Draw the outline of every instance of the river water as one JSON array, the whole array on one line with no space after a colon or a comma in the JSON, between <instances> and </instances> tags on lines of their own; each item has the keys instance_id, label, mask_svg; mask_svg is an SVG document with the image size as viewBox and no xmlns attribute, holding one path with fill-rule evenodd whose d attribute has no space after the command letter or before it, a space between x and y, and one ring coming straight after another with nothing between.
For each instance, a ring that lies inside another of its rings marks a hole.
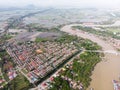
<instances>
[{"instance_id":1,"label":"river water","mask_svg":"<svg viewBox=\"0 0 120 90\"><path fill-rule=\"evenodd\" d=\"M98 63L95 67L92 73L91 79L93 80L91 82L89 88L91 88L91 87L95 89L93 90L114 90L112 82L113 79L119 80L119 78L118 78L120 74L120 55L110 54L105 54L105 59ZM67 32L68 33L72 35L76 35L80 37L89 39L94 42L95 42L102 47L103 50L109 50L116 51L110 44L102 40L94 35L86 33L81 32L83 31L77 30L72 30L71 26L74 26L72 25L68 25L64 26L62 29L61 27L61 31Z\"/></svg>"}]
</instances>

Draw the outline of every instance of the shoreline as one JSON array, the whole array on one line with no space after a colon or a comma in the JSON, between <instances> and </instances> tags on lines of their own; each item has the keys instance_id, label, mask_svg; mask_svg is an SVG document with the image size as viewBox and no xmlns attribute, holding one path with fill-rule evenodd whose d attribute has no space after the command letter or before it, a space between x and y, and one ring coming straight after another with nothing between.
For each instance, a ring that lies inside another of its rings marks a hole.
<instances>
[{"instance_id":1,"label":"shoreline","mask_svg":"<svg viewBox=\"0 0 120 90\"><path fill-rule=\"evenodd\" d=\"M95 66L93 72L92 70L92 75L91 77L92 81L90 82L90 86L87 88L94 88L96 90L113 90L113 86L112 81L113 79L117 79L118 81L118 76L120 73L120 69L119 71L120 65L119 66L120 62L120 59L119 61L120 56L118 56L111 54L105 54L105 60L103 60L100 62ZM72 25L67 25L61 28L61 31L68 33L71 35L78 35L76 36L84 38L89 39L94 42L101 46L103 50L111 50L116 51L115 48L108 43L104 41L92 34L84 33L83 33L79 30L73 30L71 27L76 24L70 24Z\"/></svg>"}]
</instances>

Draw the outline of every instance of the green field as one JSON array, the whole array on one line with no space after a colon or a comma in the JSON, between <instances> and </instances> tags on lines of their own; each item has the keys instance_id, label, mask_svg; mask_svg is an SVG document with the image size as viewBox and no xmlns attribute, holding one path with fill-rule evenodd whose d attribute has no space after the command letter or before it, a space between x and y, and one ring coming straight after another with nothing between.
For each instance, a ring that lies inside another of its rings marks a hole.
<instances>
[{"instance_id":1,"label":"green field","mask_svg":"<svg viewBox=\"0 0 120 90\"><path fill-rule=\"evenodd\" d=\"M0 90L27 90L32 87L32 84L28 83L30 82L22 75L20 74L7 85L2 89Z\"/></svg>"},{"instance_id":2,"label":"green field","mask_svg":"<svg viewBox=\"0 0 120 90\"><path fill-rule=\"evenodd\" d=\"M120 28L108 28L105 30L115 33L120 33Z\"/></svg>"}]
</instances>

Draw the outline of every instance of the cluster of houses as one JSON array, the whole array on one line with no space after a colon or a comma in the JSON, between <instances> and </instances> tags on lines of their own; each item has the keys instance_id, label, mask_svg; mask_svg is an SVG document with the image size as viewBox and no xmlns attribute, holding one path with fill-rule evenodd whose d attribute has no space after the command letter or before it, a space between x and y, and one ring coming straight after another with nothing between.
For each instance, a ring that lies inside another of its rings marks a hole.
<instances>
[{"instance_id":1,"label":"cluster of houses","mask_svg":"<svg viewBox=\"0 0 120 90\"><path fill-rule=\"evenodd\" d=\"M69 82L71 88L75 89L74 90L78 89L79 90L83 90L83 86L81 82L80 84L80 81L76 82L77 81L73 80L72 79L65 76L62 76L62 80L63 79Z\"/></svg>"},{"instance_id":2,"label":"cluster of houses","mask_svg":"<svg viewBox=\"0 0 120 90\"><path fill-rule=\"evenodd\" d=\"M39 84L37 89L40 90L50 90L48 89L53 87L51 83L55 83L54 80L55 82L55 78L60 76L63 80L66 80L69 84L70 87L75 90L83 90L83 84L79 81L80 80L76 81L74 79L62 74L62 73L68 71L66 70L71 70L70 74L71 73L75 78L77 76L78 78L78 74L77 74L72 71L73 67L73 61L71 61L64 66L66 67L61 68L54 74L49 78L40 84ZM34 90L36 89L32 89L30 90Z\"/></svg>"},{"instance_id":3,"label":"cluster of houses","mask_svg":"<svg viewBox=\"0 0 120 90\"><path fill-rule=\"evenodd\" d=\"M115 39L111 38L110 40L109 38L109 42L111 42L115 48L120 49L120 40Z\"/></svg>"},{"instance_id":4,"label":"cluster of houses","mask_svg":"<svg viewBox=\"0 0 120 90\"><path fill-rule=\"evenodd\" d=\"M79 77L77 73L73 72L73 61L70 62L63 68L57 73L62 76L61 77L61 78L69 82L70 87L75 90L83 90L83 85L79 80L77 81L73 79L75 77ZM67 71L68 70L70 70L70 74L74 77L72 78L68 77L69 76L63 75L60 74ZM57 76L58 76L58 75L57 74Z\"/></svg>"},{"instance_id":5,"label":"cluster of houses","mask_svg":"<svg viewBox=\"0 0 120 90\"><path fill-rule=\"evenodd\" d=\"M13 80L17 75L16 71L12 70L9 70L8 75L7 73L9 80Z\"/></svg>"},{"instance_id":6,"label":"cluster of houses","mask_svg":"<svg viewBox=\"0 0 120 90\"><path fill-rule=\"evenodd\" d=\"M26 71L24 72L27 77L28 79L29 77L29 81L33 83L38 81L39 78L43 78L44 77L55 69L71 56L77 52L79 50L72 44L63 44L56 42L52 42L48 41L46 42L42 42L38 43L32 42L27 42L17 43L19 42L9 43L9 45L7 47L7 52L8 52L10 56L14 58L14 61L20 69Z\"/></svg>"},{"instance_id":7,"label":"cluster of houses","mask_svg":"<svg viewBox=\"0 0 120 90\"><path fill-rule=\"evenodd\" d=\"M3 54L1 59L0 57L0 65L1 63L0 68L0 88L2 88L10 81L14 79L17 75L16 70L15 72L14 66L12 62L11 60L10 62L10 57L9 56L5 54L3 57Z\"/></svg>"}]
</instances>

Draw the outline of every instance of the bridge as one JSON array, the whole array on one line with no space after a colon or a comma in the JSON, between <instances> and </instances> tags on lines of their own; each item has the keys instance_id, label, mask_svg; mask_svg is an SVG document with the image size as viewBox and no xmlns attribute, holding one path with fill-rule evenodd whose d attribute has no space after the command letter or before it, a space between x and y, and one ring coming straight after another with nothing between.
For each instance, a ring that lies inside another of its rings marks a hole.
<instances>
[{"instance_id":1,"label":"bridge","mask_svg":"<svg viewBox=\"0 0 120 90\"><path fill-rule=\"evenodd\" d=\"M107 54L111 54L120 55L120 52L113 50L89 50L79 49L86 52L95 52Z\"/></svg>"}]
</instances>

